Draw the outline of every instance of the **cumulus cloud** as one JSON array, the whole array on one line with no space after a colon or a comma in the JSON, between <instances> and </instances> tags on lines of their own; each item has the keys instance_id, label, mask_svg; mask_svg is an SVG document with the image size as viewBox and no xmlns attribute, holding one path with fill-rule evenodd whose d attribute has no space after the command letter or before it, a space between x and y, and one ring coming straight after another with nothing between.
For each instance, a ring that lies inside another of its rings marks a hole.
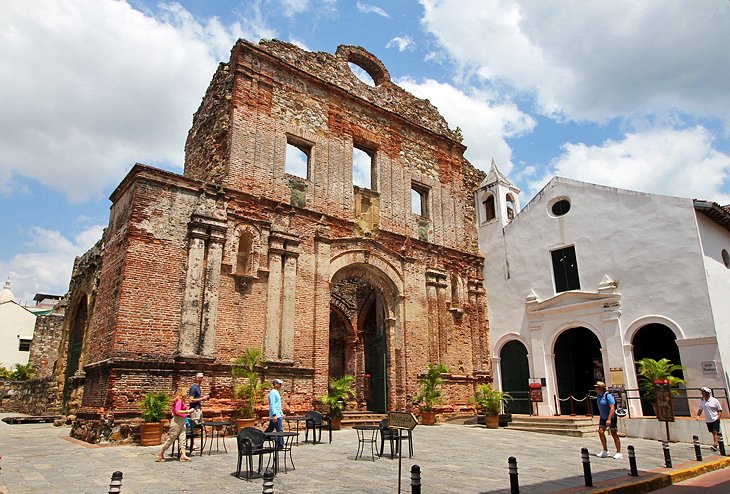
<instances>
[{"instance_id":1,"label":"cumulus cloud","mask_svg":"<svg viewBox=\"0 0 730 494\"><path fill-rule=\"evenodd\" d=\"M101 238L103 227L96 225L88 227L81 231L72 238L66 238L60 232L39 227L32 227L17 234L30 238L26 244L27 252L16 255L8 260L0 260L0 274L11 281L13 291L19 303L30 303L36 293L48 293L62 295L67 291L75 257L84 253Z\"/></svg>"},{"instance_id":2,"label":"cumulus cloud","mask_svg":"<svg viewBox=\"0 0 730 494\"><path fill-rule=\"evenodd\" d=\"M124 1L38 0L31 9L23 2L7 2L0 20L0 105L0 190L7 194L13 189L14 177L24 176L61 191L73 202L102 196L104 190L119 180L135 161L178 167L182 165L185 138L194 113L219 60L228 60L230 48L238 37L273 36L273 32L265 27L259 3L251 9L246 21L225 27L215 17L204 23L196 21L189 12L177 4L162 4L155 18L133 9Z\"/></svg>"},{"instance_id":3,"label":"cumulus cloud","mask_svg":"<svg viewBox=\"0 0 730 494\"><path fill-rule=\"evenodd\" d=\"M608 140L597 146L590 146L583 144L564 144L562 155L552 161L550 172L530 182L530 192L535 193L548 181L553 174L578 180L610 186L653 193L711 200L724 204L730 203L730 195L721 192L722 182L730 180L730 156L714 149L712 134L701 125L687 130L659 129L627 134L621 141Z\"/></svg>"},{"instance_id":4,"label":"cumulus cloud","mask_svg":"<svg viewBox=\"0 0 730 494\"><path fill-rule=\"evenodd\" d=\"M730 93L725 86L730 77L730 66L727 62L727 47L730 43L727 26L730 21L730 3L713 0L699 0L692 2L665 0L594 2L555 0L420 0L424 7L423 24L434 36L465 76L474 76L492 85L506 85L527 95L533 95L541 112L554 118L603 122L612 118L648 114L665 115L675 112L714 117L730 123Z\"/></svg>"},{"instance_id":5,"label":"cumulus cloud","mask_svg":"<svg viewBox=\"0 0 730 494\"><path fill-rule=\"evenodd\" d=\"M504 173L509 173L512 168L512 151L505 139L515 137L531 131L535 125L534 120L528 115L519 110L515 105L506 103L498 104L489 103L490 96L482 93L466 94L450 84L429 80L417 84L413 79L405 78L396 82L402 87L420 98L429 99L438 109L452 128L459 127L462 131L467 149L466 156L474 165L483 170L488 171L493 157Z\"/></svg>"},{"instance_id":6,"label":"cumulus cloud","mask_svg":"<svg viewBox=\"0 0 730 494\"><path fill-rule=\"evenodd\" d=\"M410 36L406 35L401 37L395 37L388 41L386 48L396 47L401 53L406 50L410 50L414 49L414 41Z\"/></svg>"},{"instance_id":7,"label":"cumulus cloud","mask_svg":"<svg viewBox=\"0 0 730 494\"><path fill-rule=\"evenodd\" d=\"M309 9L309 0L280 0L283 10L284 15L287 17L293 17L293 16L306 11Z\"/></svg>"},{"instance_id":8,"label":"cumulus cloud","mask_svg":"<svg viewBox=\"0 0 730 494\"><path fill-rule=\"evenodd\" d=\"M356 5L358 11L362 13L367 13L365 14L373 13L386 18L389 18L390 16L385 10L377 6L372 5L368 4L364 4L358 1Z\"/></svg>"}]
</instances>

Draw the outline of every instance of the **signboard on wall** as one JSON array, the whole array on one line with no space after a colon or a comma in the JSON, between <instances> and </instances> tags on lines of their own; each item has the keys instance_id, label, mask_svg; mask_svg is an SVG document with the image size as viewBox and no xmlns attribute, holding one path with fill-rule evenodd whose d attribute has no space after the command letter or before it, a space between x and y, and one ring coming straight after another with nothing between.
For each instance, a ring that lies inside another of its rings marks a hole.
<instances>
[{"instance_id":1,"label":"signboard on wall","mask_svg":"<svg viewBox=\"0 0 730 494\"><path fill-rule=\"evenodd\" d=\"M671 392L670 385L668 380L654 380L654 387L656 395L655 404L658 421L670 422L674 422L674 417Z\"/></svg>"},{"instance_id":2,"label":"signboard on wall","mask_svg":"<svg viewBox=\"0 0 730 494\"><path fill-rule=\"evenodd\" d=\"M717 368L716 363L713 359L713 361L703 361L701 362L702 370L704 375L712 374L716 375L717 373Z\"/></svg>"},{"instance_id":3,"label":"signboard on wall","mask_svg":"<svg viewBox=\"0 0 730 494\"><path fill-rule=\"evenodd\" d=\"M531 402L543 402L542 385L541 379L537 378L538 379L530 379L529 384L529 390L530 398Z\"/></svg>"}]
</instances>

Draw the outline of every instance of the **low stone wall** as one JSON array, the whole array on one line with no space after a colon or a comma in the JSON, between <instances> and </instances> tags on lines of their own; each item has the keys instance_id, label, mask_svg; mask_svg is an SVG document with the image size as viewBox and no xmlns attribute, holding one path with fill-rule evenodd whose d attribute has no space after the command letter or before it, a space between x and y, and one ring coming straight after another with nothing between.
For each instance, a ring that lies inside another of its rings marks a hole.
<instances>
[{"instance_id":1,"label":"low stone wall","mask_svg":"<svg viewBox=\"0 0 730 494\"><path fill-rule=\"evenodd\" d=\"M0 381L0 412L12 412L33 415L48 415L59 414L60 410L55 400L58 390L58 383L51 377L26 381Z\"/></svg>"}]
</instances>

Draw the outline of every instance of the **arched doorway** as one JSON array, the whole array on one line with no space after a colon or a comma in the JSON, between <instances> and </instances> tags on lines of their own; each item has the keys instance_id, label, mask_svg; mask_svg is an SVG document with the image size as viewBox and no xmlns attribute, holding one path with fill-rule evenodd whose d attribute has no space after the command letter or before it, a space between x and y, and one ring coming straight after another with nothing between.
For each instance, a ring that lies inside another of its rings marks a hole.
<instances>
[{"instance_id":1,"label":"arched doorway","mask_svg":"<svg viewBox=\"0 0 730 494\"><path fill-rule=\"evenodd\" d=\"M356 377L358 397L360 404L370 411L383 412L388 411L388 373L389 363L388 350L389 304L393 304L393 295L395 289L382 272L373 266L362 264L353 264L339 270L332 279L330 304L329 377L340 377L346 373Z\"/></svg>"},{"instance_id":2,"label":"arched doorway","mask_svg":"<svg viewBox=\"0 0 730 494\"><path fill-rule=\"evenodd\" d=\"M529 399L529 367L527 355L527 350L524 344L517 340L512 340L505 344L500 352L500 363L502 386L502 390L510 394L514 399L504 407L507 413L522 413L526 414L530 413L531 403Z\"/></svg>"},{"instance_id":3,"label":"arched doorway","mask_svg":"<svg viewBox=\"0 0 730 494\"><path fill-rule=\"evenodd\" d=\"M644 358L658 360L665 358L676 364L681 365L681 361L679 349L676 343L676 334L668 327L659 323L650 323L637 330L632 339L633 351L635 362ZM689 416L690 412L685 392L673 397L674 411L677 416ZM642 415L651 416L655 415L653 402L641 399ZM683 377L682 373L678 372L677 377ZM638 366L636 366L637 375L638 377Z\"/></svg>"},{"instance_id":4,"label":"arched doorway","mask_svg":"<svg viewBox=\"0 0 730 494\"><path fill-rule=\"evenodd\" d=\"M79 367L80 358L83 346L83 339L88 315L86 298L82 297L77 307L71 330L69 339L68 354L65 375L65 379L62 403L62 412L66 413L66 406L72 390L71 379L75 374Z\"/></svg>"},{"instance_id":5,"label":"arched doorway","mask_svg":"<svg viewBox=\"0 0 730 494\"><path fill-rule=\"evenodd\" d=\"M605 382L600 341L594 333L585 327L576 327L564 331L557 339L554 346L555 368L559 398L563 400L571 395L578 399L583 399L589 391L593 390L595 382L600 380ZM571 414L570 401L560 401L560 414ZM585 413L585 403L581 402L574 411L577 415Z\"/></svg>"}]
</instances>

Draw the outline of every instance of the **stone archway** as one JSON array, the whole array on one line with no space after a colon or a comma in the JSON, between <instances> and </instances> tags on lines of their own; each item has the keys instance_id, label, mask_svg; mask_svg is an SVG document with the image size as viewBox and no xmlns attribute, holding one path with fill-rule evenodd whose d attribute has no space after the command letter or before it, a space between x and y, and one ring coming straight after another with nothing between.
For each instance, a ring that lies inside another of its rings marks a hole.
<instances>
[{"instance_id":1,"label":"stone archway","mask_svg":"<svg viewBox=\"0 0 730 494\"><path fill-rule=\"evenodd\" d=\"M558 395L560 399L564 400L570 395L580 400L584 398L588 392L592 390L596 381L605 381L601 344L597 336L589 329L581 326L568 329L560 334L555 341L554 347L555 367ZM571 414L570 400L560 402L560 414ZM578 409L583 412L585 405L578 405Z\"/></svg>"},{"instance_id":2,"label":"stone archway","mask_svg":"<svg viewBox=\"0 0 730 494\"><path fill-rule=\"evenodd\" d=\"M73 378L79 369L80 360L83 347L83 342L88 316L88 308L86 298L84 295L78 303L75 311L72 325L69 334L65 373L64 374L64 384L62 402L62 413L68 413L67 406L74 387Z\"/></svg>"},{"instance_id":3,"label":"stone archway","mask_svg":"<svg viewBox=\"0 0 730 494\"><path fill-rule=\"evenodd\" d=\"M386 412L393 397L391 391L396 381L397 367L391 370L394 330L398 326L399 300L397 288L384 272L371 264L355 263L343 267L334 274L331 281L329 347L329 377L338 377L339 372L355 375L359 403L361 407L371 411Z\"/></svg>"}]
</instances>

